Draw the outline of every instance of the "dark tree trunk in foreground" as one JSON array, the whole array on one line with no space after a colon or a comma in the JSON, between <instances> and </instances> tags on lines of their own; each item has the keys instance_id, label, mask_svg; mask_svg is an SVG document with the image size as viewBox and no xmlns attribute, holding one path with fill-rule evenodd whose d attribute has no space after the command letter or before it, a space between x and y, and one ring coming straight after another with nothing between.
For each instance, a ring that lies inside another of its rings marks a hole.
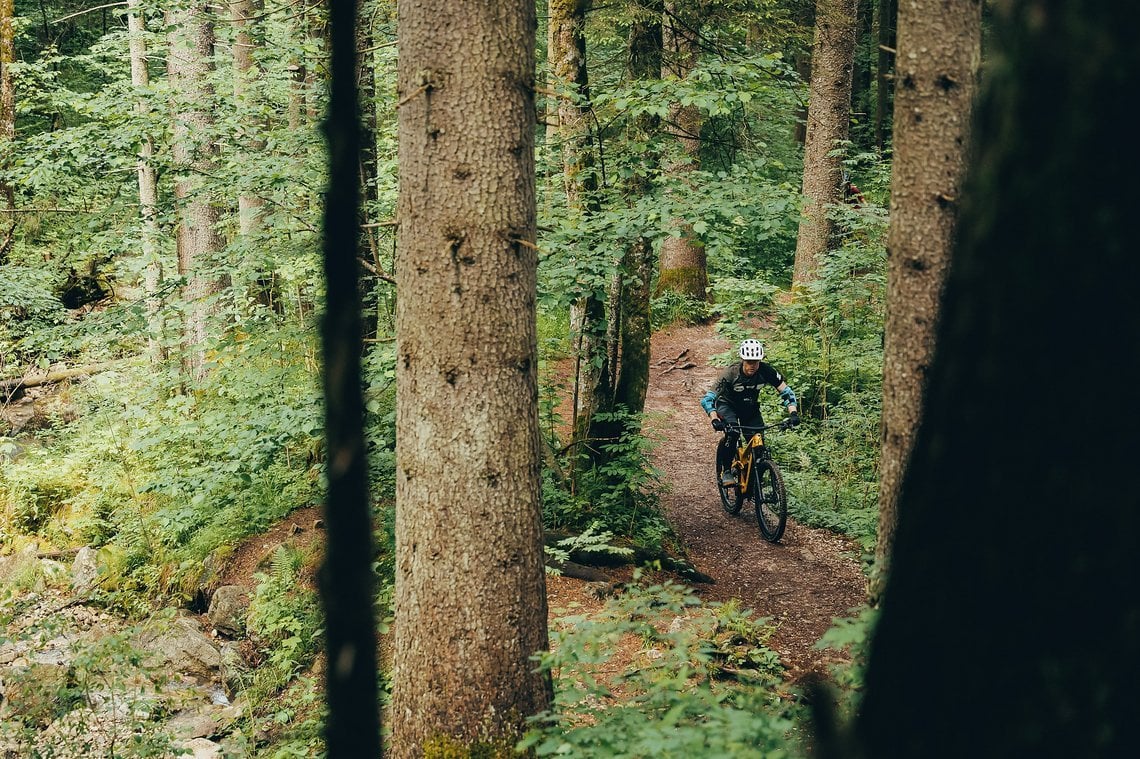
<instances>
[{"instance_id":1,"label":"dark tree trunk in foreground","mask_svg":"<svg viewBox=\"0 0 1140 759\"><path fill-rule=\"evenodd\" d=\"M1132 142L1132 94L1140 91L1140 4L1014 0L1001 6L995 26L998 53L987 66L973 134L978 142L971 164L921 426L901 494L893 563L871 654L858 730L867 757L1116 757L1133 755L1140 744L1140 593L1136 581L1140 552L1140 497L1135 475L1140 408L1135 401L1140 312L1135 306L1137 256L1134 188L1140 172L1140 154L1125 147Z\"/></svg>"},{"instance_id":2,"label":"dark tree trunk in foreground","mask_svg":"<svg viewBox=\"0 0 1140 759\"><path fill-rule=\"evenodd\" d=\"M507 755L525 727L525 719L549 706L551 681L537 672L530 657L547 647L547 615L540 506L540 455L537 404L536 286L534 129L535 5L529 0L439 0L399 5L399 155L397 359L396 597L391 754L397 757Z\"/></svg>"},{"instance_id":3,"label":"dark tree trunk in foreground","mask_svg":"<svg viewBox=\"0 0 1140 759\"><path fill-rule=\"evenodd\" d=\"M321 595L326 617L327 690L328 714L326 737L329 758L380 756L380 728L377 692L376 647L372 562L373 550L366 454L363 429L364 408L361 384L361 329L357 255L359 194L358 171L360 133L355 75L355 0L332 0L330 7L332 68L329 113L326 127L330 154L330 177L325 203L325 270L327 283L326 312L323 327L328 486L326 516L328 541L321 579Z\"/></svg>"},{"instance_id":4,"label":"dark tree trunk in foreground","mask_svg":"<svg viewBox=\"0 0 1140 759\"><path fill-rule=\"evenodd\" d=\"M949 4L936 0L909 0L900 14L900 78L896 101L900 106L895 135L888 248L888 289L883 366L879 515L874 571L868 592L872 603L876 603L888 565L897 517L898 489L921 417L922 398L931 357L944 283L953 245L969 136L968 131L980 56L981 0L970 0Z\"/></svg>"}]
</instances>

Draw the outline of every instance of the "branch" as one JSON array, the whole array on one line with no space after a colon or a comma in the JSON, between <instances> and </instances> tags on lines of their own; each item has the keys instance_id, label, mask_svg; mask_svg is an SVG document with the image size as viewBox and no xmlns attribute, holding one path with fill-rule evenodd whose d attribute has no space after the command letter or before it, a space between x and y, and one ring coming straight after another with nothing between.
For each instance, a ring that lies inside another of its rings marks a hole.
<instances>
[{"instance_id":1,"label":"branch","mask_svg":"<svg viewBox=\"0 0 1140 759\"><path fill-rule=\"evenodd\" d=\"M76 12L54 20L49 23L53 24L57 24L70 19L83 15L108 8L128 5L128 1L124 0L120 2L114 2L86 9Z\"/></svg>"}]
</instances>

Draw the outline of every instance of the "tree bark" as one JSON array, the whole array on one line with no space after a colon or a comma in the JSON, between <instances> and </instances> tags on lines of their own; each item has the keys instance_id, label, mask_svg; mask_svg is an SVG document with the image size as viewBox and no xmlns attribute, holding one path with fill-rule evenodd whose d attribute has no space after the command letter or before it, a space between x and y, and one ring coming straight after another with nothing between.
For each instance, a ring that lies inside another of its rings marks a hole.
<instances>
[{"instance_id":1,"label":"tree bark","mask_svg":"<svg viewBox=\"0 0 1140 759\"><path fill-rule=\"evenodd\" d=\"M1136 232L1134 189L1140 170L1140 155L1129 149L1133 105L1125 94L1140 91L1140 48L1135 41L1140 5L1082 0L1061 3L1015 0L996 6L993 31L996 49L984 76L958 229L920 427L900 495L892 566L872 644L856 731L864 757L1129 757L1140 743L1136 682L1140 681L1140 600L1134 572L1140 551L1140 501L1134 475L1140 405L1102 389L1133 387L1137 375L1133 348L1140 344L1140 312L1135 308Z\"/></svg>"},{"instance_id":2,"label":"tree bark","mask_svg":"<svg viewBox=\"0 0 1140 759\"><path fill-rule=\"evenodd\" d=\"M657 293L672 292L704 302L708 297L707 258L703 242L699 240L690 223L676 218L671 224L678 234L664 236L660 248ZM684 80L696 67L700 57L699 34L702 9L696 2L690 8L677 2L666 2L662 30L662 79ZM669 107L667 134L675 139L679 148L679 156L662 167L669 180L677 186L676 192L684 192L684 187L691 183L690 175L700 167L700 136L702 121L699 107L673 102Z\"/></svg>"},{"instance_id":3,"label":"tree bark","mask_svg":"<svg viewBox=\"0 0 1140 759\"><path fill-rule=\"evenodd\" d=\"M898 8L897 0L879 0L878 23L878 60L877 75L878 83L876 95L875 126L875 137L877 146L880 152L884 150L892 132L891 123L893 82Z\"/></svg>"},{"instance_id":4,"label":"tree bark","mask_svg":"<svg viewBox=\"0 0 1140 759\"><path fill-rule=\"evenodd\" d=\"M828 217L829 207L842 202L841 159L832 152L848 138L856 26L856 0L817 0L815 38L813 47L806 138L804 151L803 206L794 263L793 285L804 285L817 278L820 259L830 247L834 226Z\"/></svg>"},{"instance_id":5,"label":"tree bark","mask_svg":"<svg viewBox=\"0 0 1140 759\"><path fill-rule=\"evenodd\" d=\"M7 167L10 152L9 147L15 139L15 107L14 88L10 68L15 59L14 36L14 0L0 0L0 169ZM16 225L16 214L10 214L4 225L7 228L0 228L0 265L7 263L14 240ZM8 209L15 209L14 189L6 182L0 179L0 199Z\"/></svg>"},{"instance_id":6,"label":"tree bark","mask_svg":"<svg viewBox=\"0 0 1140 759\"><path fill-rule=\"evenodd\" d=\"M430 751L470 750L478 744L509 750L524 729L526 717L547 708L552 696L550 679L535 672L531 656L547 647L544 558L540 512L540 451L537 404L536 286L534 152L535 5L527 0L454 0L399 5L399 223L397 254L397 494L396 641L392 713L393 757L418 757Z\"/></svg>"},{"instance_id":7,"label":"tree bark","mask_svg":"<svg viewBox=\"0 0 1140 759\"><path fill-rule=\"evenodd\" d=\"M879 598L883 573L887 573L896 522L898 488L921 416L922 397L932 353L945 276L949 264L969 140L969 126L980 58L981 2L946 4L936 0L913 0L904 6L899 16L899 80L895 99L901 116L896 125L888 245L888 286L884 352L878 533L870 595L872 603Z\"/></svg>"},{"instance_id":8,"label":"tree bark","mask_svg":"<svg viewBox=\"0 0 1140 759\"><path fill-rule=\"evenodd\" d=\"M234 80L234 100L247 136L243 141L244 152L252 158L265 147L265 140L258 135L266 126L263 119L249 115L256 112L250 101L257 99L257 93L250 88L261 76L260 68L255 64L254 50L260 46L259 38L250 32L251 24L255 23L252 19L260 15L263 8L263 0L230 0L231 17L235 30L233 54ZM239 234L247 239L261 228L264 200L246 186L238 195L238 210Z\"/></svg>"},{"instance_id":9,"label":"tree bark","mask_svg":"<svg viewBox=\"0 0 1140 759\"><path fill-rule=\"evenodd\" d=\"M362 347L357 255L359 198L358 174L360 131L356 84L355 0L333 0L330 5L331 51L331 88L327 129L329 152L329 178L324 217L324 252L327 289L323 336L328 491L325 510L328 540L321 576L321 596L326 616L326 690L329 716L325 728L329 759L352 757L380 757L381 745L377 680L372 531L360 359Z\"/></svg>"},{"instance_id":10,"label":"tree bark","mask_svg":"<svg viewBox=\"0 0 1140 759\"><path fill-rule=\"evenodd\" d=\"M167 77L177 100L174 117L172 155L178 174L175 180L174 193L179 218L176 242L179 274L187 278L183 293L185 312L183 319L183 366L190 377L199 379L204 375L205 346L209 333L208 319L215 309L211 302L224 286L224 278L218 271L217 253L224 248L224 240L217 229L221 210L204 188L202 178L213 171L217 151L212 139L214 116L206 108L214 96L209 77L213 69L214 29L209 7L204 4L168 12L168 23L171 27Z\"/></svg>"},{"instance_id":11,"label":"tree bark","mask_svg":"<svg viewBox=\"0 0 1140 759\"><path fill-rule=\"evenodd\" d=\"M164 342L164 322L161 311L162 304L158 293L163 279L163 270L159 242L157 180L154 165L154 141L150 134L146 134L140 143L136 166L141 226L140 255L145 265L143 278L148 318L148 354L152 365L160 365L167 358ZM130 0L128 17L129 49L132 86L139 92L145 92L150 84L145 36L146 29L141 0ZM134 110L145 119L151 111L147 97L140 97Z\"/></svg>"}]
</instances>

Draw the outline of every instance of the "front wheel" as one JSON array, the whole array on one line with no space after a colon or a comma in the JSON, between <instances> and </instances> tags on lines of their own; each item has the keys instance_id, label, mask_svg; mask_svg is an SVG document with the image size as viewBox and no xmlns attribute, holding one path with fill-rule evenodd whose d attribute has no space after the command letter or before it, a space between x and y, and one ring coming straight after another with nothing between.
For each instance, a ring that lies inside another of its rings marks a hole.
<instances>
[{"instance_id":1,"label":"front wheel","mask_svg":"<svg viewBox=\"0 0 1140 759\"><path fill-rule=\"evenodd\" d=\"M784 533L787 519L787 499L785 485L779 468L771 460L759 460L754 463L751 482L759 531L764 539L770 542L778 542Z\"/></svg>"},{"instance_id":2,"label":"front wheel","mask_svg":"<svg viewBox=\"0 0 1140 759\"><path fill-rule=\"evenodd\" d=\"M722 476L723 470L719 463L716 465L716 483L724 511L731 515L735 515L740 512L743 502L740 485L738 484L727 486L722 483Z\"/></svg>"}]
</instances>

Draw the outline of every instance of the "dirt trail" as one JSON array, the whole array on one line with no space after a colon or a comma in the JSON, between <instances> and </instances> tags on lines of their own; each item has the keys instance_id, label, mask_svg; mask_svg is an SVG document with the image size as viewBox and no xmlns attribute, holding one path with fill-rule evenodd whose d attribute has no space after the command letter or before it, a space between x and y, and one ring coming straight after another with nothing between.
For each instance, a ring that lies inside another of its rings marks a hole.
<instances>
[{"instance_id":1,"label":"dirt trail","mask_svg":"<svg viewBox=\"0 0 1140 759\"><path fill-rule=\"evenodd\" d=\"M651 373L646 408L655 419L650 424L664 441L655 452L655 464L664 474L669 487L662 504L687 548L689 558L697 569L715 578L715 584L694 586L701 597L714 602L738 597L744 605L779 625L772 644L794 676L824 667L836 657L835 652L814 650L813 645L837 617L863 602L864 582L858 559L858 547L849 540L790 521L780 544L771 544L760 538L753 512L747 508L734 517L722 510L713 479L713 454L719 434L713 431L698 401L720 371L707 360L734 347L707 326L671 328L654 335L651 356ZM777 367L789 376L789 384L795 385L794 367Z\"/></svg>"}]
</instances>

